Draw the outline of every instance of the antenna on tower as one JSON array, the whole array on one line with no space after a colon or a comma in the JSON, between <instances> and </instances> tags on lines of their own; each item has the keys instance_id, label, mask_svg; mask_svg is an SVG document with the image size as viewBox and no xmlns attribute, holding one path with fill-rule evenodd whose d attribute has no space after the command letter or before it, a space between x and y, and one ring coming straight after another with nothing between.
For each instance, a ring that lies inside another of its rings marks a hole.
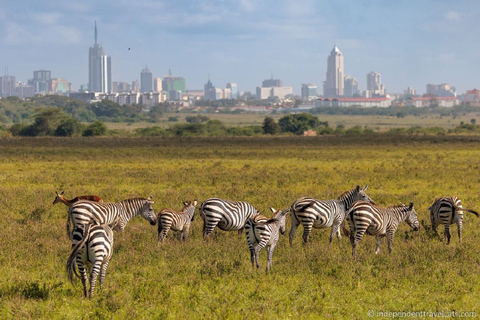
<instances>
[{"instance_id":1,"label":"antenna on tower","mask_svg":"<svg viewBox=\"0 0 480 320\"><path fill-rule=\"evenodd\" d=\"M95 39L95 46L97 46L97 32L96 19L95 21L95 27L94 31Z\"/></svg>"},{"instance_id":2,"label":"antenna on tower","mask_svg":"<svg viewBox=\"0 0 480 320\"><path fill-rule=\"evenodd\" d=\"M171 69L169 69L169 76L171 77L172 76Z\"/></svg>"}]
</instances>

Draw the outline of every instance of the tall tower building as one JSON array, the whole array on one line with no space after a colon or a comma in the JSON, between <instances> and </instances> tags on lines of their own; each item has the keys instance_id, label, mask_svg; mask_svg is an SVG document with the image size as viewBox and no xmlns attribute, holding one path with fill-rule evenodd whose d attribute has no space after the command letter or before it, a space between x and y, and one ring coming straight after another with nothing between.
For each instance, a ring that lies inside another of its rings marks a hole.
<instances>
[{"instance_id":1,"label":"tall tower building","mask_svg":"<svg viewBox=\"0 0 480 320\"><path fill-rule=\"evenodd\" d=\"M367 75L367 84L366 97L382 96L385 95L385 87L381 82L381 74L373 71L368 74Z\"/></svg>"},{"instance_id":2,"label":"tall tower building","mask_svg":"<svg viewBox=\"0 0 480 320\"><path fill-rule=\"evenodd\" d=\"M347 97L352 97L359 93L358 88L358 82L356 78L349 76L345 76L344 81L344 95Z\"/></svg>"},{"instance_id":3,"label":"tall tower building","mask_svg":"<svg viewBox=\"0 0 480 320\"><path fill-rule=\"evenodd\" d=\"M153 90L153 85L152 87L153 81L153 79L151 71L145 65L145 68L141 71L140 80L141 92L152 92Z\"/></svg>"},{"instance_id":4,"label":"tall tower building","mask_svg":"<svg viewBox=\"0 0 480 320\"><path fill-rule=\"evenodd\" d=\"M231 89L231 98L234 99L238 99L238 88L236 83L227 83L226 87L227 89Z\"/></svg>"},{"instance_id":5,"label":"tall tower building","mask_svg":"<svg viewBox=\"0 0 480 320\"><path fill-rule=\"evenodd\" d=\"M154 78L153 81L153 91L156 92L162 92L163 88L162 83L162 79L160 78Z\"/></svg>"},{"instance_id":6,"label":"tall tower building","mask_svg":"<svg viewBox=\"0 0 480 320\"><path fill-rule=\"evenodd\" d=\"M335 44L327 60L327 67L326 80L324 83L324 96L329 97L344 96L344 58L342 53Z\"/></svg>"},{"instance_id":7,"label":"tall tower building","mask_svg":"<svg viewBox=\"0 0 480 320\"><path fill-rule=\"evenodd\" d=\"M317 86L313 84L307 83L309 84L302 84L301 91L301 97L303 102L306 102L314 100L316 97L317 99Z\"/></svg>"},{"instance_id":8,"label":"tall tower building","mask_svg":"<svg viewBox=\"0 0 480 320\"><path fill-rule=\"evenodd\" d=\"M89 48L89 77L88 90L91 92L100 92L105 93L112 92L112 86L111 63L111 57L106 55L103 48L101 44L98 44L97 39L97 32L96 21L94 30L95 38L94 46Z\"/></svg>"}]
</instances>

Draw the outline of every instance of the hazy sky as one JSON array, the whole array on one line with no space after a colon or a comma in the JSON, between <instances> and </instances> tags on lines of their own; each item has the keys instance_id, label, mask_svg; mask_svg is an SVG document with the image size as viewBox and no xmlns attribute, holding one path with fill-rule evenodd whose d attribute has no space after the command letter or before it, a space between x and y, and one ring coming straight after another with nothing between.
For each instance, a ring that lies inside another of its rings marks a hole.
<instances>
[{"instance_id":1,"label":"hazy sky","mask_svg":"<svg viewBox=\"0 0 480 320\"><path fill-rule=\"evenodd\" d=\"M457 88L458 94L480 86L480 1L401 0L329 0L201 0L128 0L102 1L0 0L0 46L1 76L7 66L11 75L24 82L33 77L33 70L50 69L53 77L69 79L75 91L88 82L88 48L94 44L94 21L97 21L98 37L108 55L112 56L113 80L130 82L140 78L140 71L147 65L155 77L164 77L171 68L173 76L185 77L188 89L202 89L209 78L216 87L225 87L227 82L236 82L240 90L255 91L262 81L271 77L282 80L284 85L294 87L294 93L299 94L302 83L315 83L322 95L326 71L327 58L335 43L344 54L346 75L357 77L360 91L366 90L366 74L372 71L380 72L388 93L402 92L410 85L420 93L425 93L427 83L449 83Z\"/></svg>"}]
</instances>

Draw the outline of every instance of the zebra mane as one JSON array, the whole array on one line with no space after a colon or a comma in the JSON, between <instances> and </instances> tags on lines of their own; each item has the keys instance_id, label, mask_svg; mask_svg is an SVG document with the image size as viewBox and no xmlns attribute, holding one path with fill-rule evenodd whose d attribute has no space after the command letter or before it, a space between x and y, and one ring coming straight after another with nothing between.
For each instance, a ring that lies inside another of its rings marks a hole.
<instances>
[{"instance_id":1,"label":"zebra mane","mask_svg":"<svg viewBox=\"0 0 480 320\"><path fill-rule=\"evenodd\" d=\"M348 198L353 194L353 192L357 190L358 189L351 189L353 190L348 190L342 193L337 199L338 200L344 200Z\"/></svg>"},{"instance_id":2,"label":"zebra mane","mask_svg":"<svg viewBox=\"0 0 480 320\"><path fill-rule=\"evenodd\" d=\"M139 197L135 198L131 198L120 201L123 203L131 203L141 201L145 201L150 199Z\"/></svg>"}]
</instances>

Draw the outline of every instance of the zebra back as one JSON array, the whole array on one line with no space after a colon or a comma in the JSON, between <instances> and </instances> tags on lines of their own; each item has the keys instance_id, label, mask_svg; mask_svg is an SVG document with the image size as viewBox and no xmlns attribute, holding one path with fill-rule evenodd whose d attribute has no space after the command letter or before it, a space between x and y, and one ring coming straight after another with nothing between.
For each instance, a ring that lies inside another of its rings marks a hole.
<instances>
[{"instance_id":1,"label":"zebra back","mask_svg":"<svg viewBox=\"0 0 480 320\"><path fill-rule=\"evenodd\" d=\"M260 214L257 209L247 202L245 201L233 201L216 198L209 198L203 202L199 210L201 216L204 221L204 236L210 234L216 226L225 231L240 230L245 226L246 221L250 218Z\"/></svg>"},{"instance_id":2,"label":"zebra back","mask_svg":"<svg viewBox=\"0 0 480 320\"><path fill-rule=\"evenodd\" d=\"M138 215L142 215L151 225L155 225L157 220L153 208L154 202L149 198L134 198L124 200L118 203L102 203L84 200L81 200L75 203L70 206L67 221L67 232L70 238L72 237L71 230L78 225L83 225L91 223L98 224L107 224L115 230L122 231L130 219Z\"/></svg>"}]
</instances>

